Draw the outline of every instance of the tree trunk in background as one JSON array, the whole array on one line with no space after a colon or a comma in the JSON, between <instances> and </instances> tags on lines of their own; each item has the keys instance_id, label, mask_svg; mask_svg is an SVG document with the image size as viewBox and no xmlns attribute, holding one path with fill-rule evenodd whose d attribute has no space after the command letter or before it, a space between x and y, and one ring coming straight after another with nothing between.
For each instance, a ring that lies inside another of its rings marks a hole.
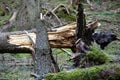
<instances>
[{"instance_id":1,"label":"tree trunk in background","mask_svg":"<svg viewBox=\"0 0 120 80\"><path fill-rule=\"evenodd\" d=\"M35 28L34 23L36 20L35 16L36 17L37 15L37 18L39 13L38 12L36 16L36 12L38 11L35 11L39 9L37 9L38 7L37 6L38 2L37 4L34 0L17 0L16 3L16 10L18 10L18 12L15 23L15 26L17 30L28 30L33 28L34 26Z\"/></svg>"}]
</instances>

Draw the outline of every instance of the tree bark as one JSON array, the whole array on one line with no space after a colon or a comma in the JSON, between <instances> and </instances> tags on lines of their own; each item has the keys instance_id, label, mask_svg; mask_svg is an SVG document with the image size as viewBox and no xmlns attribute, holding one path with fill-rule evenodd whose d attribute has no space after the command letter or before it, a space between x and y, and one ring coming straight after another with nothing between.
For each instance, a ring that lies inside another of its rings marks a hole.
<instances>
[{"instance_id":1,"label":"tree bark","mask_svg":"<svg viewBox=\"0 0 120 80\"><path fill-rule=\"evenodd\" d=\"M53 57L50 46L49 44L47 31L45 21L44 22L41 18L40 21L37 17L39 16L39 10L40 11L41 11L40 13L42 13L42 5L43 5L42 0L40 2L39 0L36 2L39 2L35 5L37 5L38 9L36 9L38 12L38 13L34 13L37 15L35 15L37 19L35 19L36 23L35 22L36 32L36 39L35 50L35 54L34 54L36 59L35 64L35 74L39 75L38 76L36 79L36 80L40 80L44 79L47 73L59 72L54 70L59 70L59 68ZM32 7L32 6L33 5L29 6ZM31 19L34 20L34 18ZM31 12L30 10L29 12Z\"/></svg>"},{"instance_id":2,"label":"tree bark","mask_svg":"<svg viewBox=\"0 0 120 80\"><path fill-rule=\"evenodd\" d=\"M29 39L26 39L25 39L24 35L19 35L24 32L9 32L11 33L7 32L9 33L1 33L0 38L0 52L3 53L9 52L11 53L15 53L19 52L17 53L22 52L30 52L34 49L31 47L31 41L30 43ZM27 40L29 41L27 43Z\"/></svg>"},{"instance_id":3,"label":"tree bark","mask_svg":"<svg viewBox=\"0 0 120 80\"><path fill-rule=\"evenodd\" d=\"M48 42L47 33L45 26L45 25L40 19L40 15L38 14L42 13L42 5L45 3L41 2L44 0L18 0L16 1L17 5L16 8L18 11L17 17L16 18L15 25L17 30L26 30L30 29L34 27L36 27L36 44L34 45L33 43L24 45L25 41L24 42L19 44L19 41L15 42L16 40L15 41L10 38L12 37L13 39L14 35L11 36L11 37L7 35L8 36L4 38L6 41L4 42L8 44L4 47L6 47L10 50L11 48L11 50L15 49L16 45L18 50L19 47L26 49L23 51L28 50L25 52L27 52L31 51L28 49L33 48L31 49L32 51L32 56L33 54L35 59L36 57L35 66L35 72L38 76L39 74L39 78L36 79L41 80L43 76L46 74L50 72L54 72L54 67L52 63L52 62L54 59L52 58L52 54L50 54L51 52L50 47ZM9 46L12 44L14 46ZM33 49L35 49L35 53L34 51ZM9 39L8 42L7 39L8 39ZM28 47L27 48L27 49L24 48ZM3 41L3 39L1 40ZM32 48L31 46L32 44ZM40 77L41 79L39 79ZM2 45L2 42L1 43Z\"/></svg>"},{"instance_id":4,"label":"tree bark","mask_svg":"<svg viewBox=\"0 0 120 80\"><path fill-rule=\"evenodd\" d=\"M21 52L32 52L30 51L34 49L35 48L31 45L33 44L31 40L29 38L27 34L23 31L17 31L15 32L1 33L0 38L0 52L14 52L12 53ZM72 47L73 43L72 44L72 40L74 40L75 26L74 22L73 24L64 26L56 29L54 31L50 32L48 32L48 37L50 44L51 47L54 48L68 48ZM36 43L36 30L29 30L28 33L35 43Z\"/></svg>"},{"instance_id":5,"label":"tree bark","mask_svg":"<svg viewBox=\"0 0 120 80\"><path fill-rule=\"evenodd\" d=\"M76 40L75 45L76 43L76 54L72 56L74 57L70 58L74 60L74 64L69 68L71 69L72 67L72 69L80 66L81 64L81 60L82 62L81 58L85 57L87 52L90 51L90 47L88 46L90 46L92 41L93 41L92 37L92 33L94 33L94 30L98 27L94 27L94 25L89 26L91 25L87 26L86 25L86 21L84 11L83 5L80 3L79 2L78 7L77 21L76 34Z\"/></svg>"},{"instance_id":6,"label":"tree bark","mask_svg":"<svg viewBox=\"0 0 120 80\"><path fill-rule=\"evenodd\" d=\"M81 38L85 43L85 44L89 46L90 45L91 45L92 40L93 42L92 36L92 32L93 34L95 29L96 29L92 24L91 26L93 27L87 27L86 25L86 21L84 11L83 5L82 4L78 4L78 8L77 21L76 35L77 40L78 39ZM95 22L95 24L96 24L96 23Z\"/></svg>"},{"instance_id":7,"label":"tree bark","mask_svg":"<svg viewBox=\"0 0 120 80\"><path fill-rule=\"evenodd\" d=\"M77 22L76 35L77 40L78 39L83 37L83 32L86 26L86 22L85 18L84 9L82 4L78 4L78 9L77 18Z\"/></svg>"},{"instance_id":8,"label":"tree bark","mask_svg":"<svg viewBox=\"0 0 120 80\"><path fill-rule=\"evenodd\" d=\"M39 78L37 79L41 79L44 78L47 73L50 73L55 72L54 69L54 68L51 58L50 54L51 54L50 46L49 45L47 36L47 32L45 28L45 23L44 25L43 21L40 21L36 23L36 28L37 30L36 35L37 33L36 39L36 43L37 43L35 47L36 62L35 67L35 73L39 75Z\"/></svg>"},{"instance_id":9,"label":"tree bark","mask_svg":"<svg viewBox=\"0 0 120 80\"><path fill-rule=\"evenodd\" d=\"M16 31L16 32L0 33L1 34L0 37L0 52L3 53L9 52L12 53L31 53L34 49L33 45L32 45L33 43L32 42L24 31ZM53 48L70 48L74 47L75 43L75 33L76 23L72 23L70 24L69 24L65 26L63 26L59 28L54 29L54 31L50 32L48 32L48 37L50 45ZM35 40L36 42L36 31L35 29L33 30L29 30L28 32L30 36L36 44ZM97 21L94 22L85 26L89 27L87 28L95 29L97 26Z\"/></svg>"},{"instance_id":10,"label":"tree bark","mask_svg":"<svg viewBox=\"0 0 120 80\"><path fill-rule=\"evenodd\" d=\"M38 10L39 12L38 7L38 1L30 0L17 0L16 2L17 6L16 4L16 9L19 10L19 11L16 18L15 25L16 29L19 30L29 30L33 28L34 27L36 27L34 25L36 20L39 15Z\"/></svg>"}]
</instances>

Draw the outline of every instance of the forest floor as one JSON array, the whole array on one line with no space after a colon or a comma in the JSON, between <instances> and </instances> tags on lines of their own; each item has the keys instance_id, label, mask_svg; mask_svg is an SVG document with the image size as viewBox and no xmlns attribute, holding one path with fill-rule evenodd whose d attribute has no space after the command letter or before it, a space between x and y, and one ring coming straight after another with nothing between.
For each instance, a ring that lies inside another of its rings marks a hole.
<instances>
[{"instance_id":1,"label":"forest floor","mask_svg":"<svg viewBox=\"0 0 120 80\"><path fill-rule=\"evenodd\" d=\"M101 24L101 26L95 31L109 31L115 34L120 38L120 2L119 0L111 2L109 1L104 2L97 0L94 4L93 10L90 10L90 7L87 5L89 4L83 3L85 8L86 19L87 23L91 22L97 19ZM19 67L15 65L13 66L9 66L5 65L1 60L0 63L0 80L3 79L10 80L8 79L12 80L16 80L17 77L20 80L28 80L29 77L30 77L30 73L34 72L33 71L33 66L29 66L23 65L25 66L19 66ZM59 49L55 49L54 48L53 53L55 57L55 61L56 59L58 63L61 70L64 70L65 69L72 64L69 60L69 56L65 54L60 50ZM103 51L109 55L113 55L112 56L116 61L120 61L120 41L115 41L111 43L103 50ZM1 54L0 56L4 56L4 60L5 59L8 58L7 55L8 57L9 55L9 60L13 59L11 60L21 59L21 60L25 58L30 58L30 55L24 55L24 56L20 54L19 56L18 54L16 58L16 55L12 55L12 56L8 54ZM1 17L0 20L0 24L4 23L3 22L3 20L7 20L8 17L5 18ZM64 0L62 0L59 2L55 4L58 4L62 2L63 4L64 2ZM0 57L0 60L3 59L3 57ZM33 78L29 79L29 80L33 80ZM97 47L99 47L98 44ZM10 79L11 78L13 79Z\"/></svg>"},{"instance_id":2,"label":"forest floor","mask_svg":"<svg viewBox=\"0 0 120 80\"><path fill-rule=\"evenodd\" d=\"M111 1L101 2L100 1L98 5L98 2L96 6L95 5L96 10L94 11L89 11L89 8L88 11L86 10L87 13L85 14L87 14L89 19L94 20L96 19L99 20L100 24L101 22L101 26L99 27L98 28L96 31L108 31L113 33L117 35L119 39L120 37L120 1L118 0L117 2L117 0L112 2ZM105 49L104 51L109 54L120 54L120 41L115 41L111 43L105 48ZM86 7L85 9L87 9Z\"/></svg>"}]
</instances>

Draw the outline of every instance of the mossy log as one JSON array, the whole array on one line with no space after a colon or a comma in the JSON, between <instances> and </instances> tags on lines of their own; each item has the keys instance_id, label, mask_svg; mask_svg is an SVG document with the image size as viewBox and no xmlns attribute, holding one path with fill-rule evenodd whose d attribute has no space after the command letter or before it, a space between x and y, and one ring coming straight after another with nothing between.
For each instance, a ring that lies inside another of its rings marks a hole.
<instances>
[{"instance_id":1,"label":"mossy log","mask_svg":"<svg viewBox=\"0 0 120 80\"><path fill-rule=\"evenodd\" d=\"M5 53L9 52L14 53L31 53L34 49L35 48L32 42L29 38L27 34L23 31L16 31L16 32L0 33L0 53ZM50 44L51 47L54 48L72 48L74 45L75 33L76 23L71 23L71 24L63 26L59 28L57 28L52 31L48 31L48 37ZM32 30L28 31L30 37L31 37L34 43L36 40L36 30ZM92 27L97 27L97 21L94 21L96 22L86 25L89 29L90 25Z\"/></svg>"},{"instance_id":2,"label":"mossy log","mask_svg":"<svg viewBox=\"0 0 120 80\"><path fill-rule=\"evenodd\" d=\"M69 71L66 72L52 73L47 74L46 79L44 80L119 80L120 78L120 65L112 64L113 65L109 64L107 65L97 66L88 68L80 69L76 69Z\"/></svg>"}]
</instances>

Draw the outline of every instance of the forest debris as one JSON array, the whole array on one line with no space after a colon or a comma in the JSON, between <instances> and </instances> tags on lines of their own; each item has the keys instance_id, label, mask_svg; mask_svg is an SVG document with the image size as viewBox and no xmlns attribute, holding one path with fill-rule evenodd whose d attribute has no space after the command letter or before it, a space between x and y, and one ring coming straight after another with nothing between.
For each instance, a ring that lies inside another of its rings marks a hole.
<instances>
[{"instance_id":1,"label":"forest debris","mask_svg":"<svg viewBox=\"0 0 120 80\"><path fill-rule=\"evenodd\" d=\"M33 47L31 42L27 35L26 35L24 31L17 31L15 32L1 33L0 38L0 50L1 54L3 52L14 52L12 53L21 52L28 52L26 53L33 51ZM75 38L75 32L76 24L75 22L61 27L59 28L57 28L50 32L48 32L48 37L50 42L50 46L53 48L74 48ZM28 30L29 34L35 43L36 36L36 32L34 29L33 31L29 31Z\"/></svg>"}]
</instances>

